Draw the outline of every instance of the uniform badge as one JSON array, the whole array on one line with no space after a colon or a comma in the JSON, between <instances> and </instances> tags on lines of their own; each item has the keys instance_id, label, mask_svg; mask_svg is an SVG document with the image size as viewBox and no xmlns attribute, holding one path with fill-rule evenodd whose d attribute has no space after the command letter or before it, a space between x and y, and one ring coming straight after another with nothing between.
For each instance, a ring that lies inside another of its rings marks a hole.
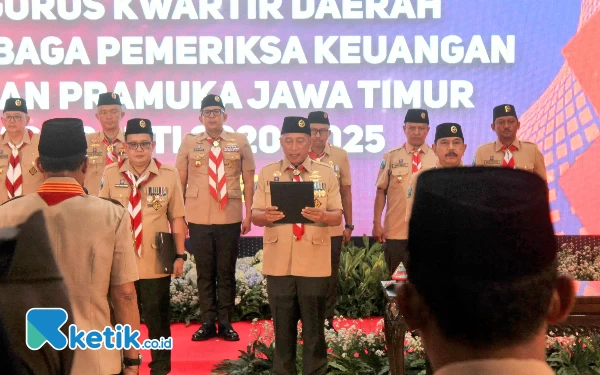
<instances>
[{"instance_id":1,"label":"uniform badge","mask_svg":"<svg viewBox=\"0 0 600 375\"><path fill-rule=\"evenodd\" d=\"M0 169L0 174L4 173L3 172L3 169Z\"/></svg>"},{"instance_id":2,"label":"uniform badge","mask_svg":"<svg viewBox=\"0 0 600 375\"><path fill-rule=\"evenodd\" d=\"M161 203L159 201L155 201L152 203L152 207L157 211L162 207Z\"/></svg>"},{"instance_id":3,"label":"uniform badge","mask_svg":"<svg viewBox=\"0 0 600 375\"><path fill-rule=\"evenodd\" d=\"M412 194L412 187L409 187L407 194L407 198L410 198Z\"/></svg>"},{"instance_id":4,"label":"uniform badge","mask_svg":"<svg viewBox=\"0 0 600 375\"><path fill-rule=\"evenodd\" d=\"M452 133L457 133L458 130L456 126L451 126L451 129L450 129Z\"/></svg>"},{"instance_id":5,"label":"uniform badge","mask_svg":"<svg viewBox=\"0 0 600 375\"><path fill-rule=\"evenodd\" d=\"M22 103L21 100L17 99L16 101L15 99L15 105L19 107L19 105L20 107Z\"/></svg>"},{"instance_id":6,"label":"uniform badge","mask_svg":"<svg viewBox=\"0 0 600 375\"><path fill-rule=\"evenodd\" d=\"M325 112L324 111L323 116L324 118L328 118L328 114Z\"/></svg>"},{"instance_id":7,"label":"uniform badge","mask_svg":"<svg viewBox=\"0 0 600 375\"><path fill-rule=\"evenodd\" d=\"M129 188L129 186L124 179L121 179L118 184L115 184L115 187L120 188Z\"/></svg>"},{"instance_id":8,"label":"uniform badge","mask_svg":"<svg viewBox=\"0 0 600 375\"><path fill-rule=\"evenodd\" d=\"M328 163L330 166L331 167L333 167L333 161L330 160Z\"/></svg>"},{"instance_id":9,"label":"uniform badge","mask_svg":"<svg viewBox=\"0 0 600 375\"><path fill-rule=\"evenodd\" d=\"M38 172L36 168L33 165L29 170L29 172L32 176L36 174Z\"/></svg>"},{"instance_id":10,"label":"uniform badge","mask_svg":"<svg viewBox=\"0 0 600 375\"><path fill-rule=\"evenodd\" d=\"M194 152L203 152L204 150L204 148L200 147L196 147L195 149L194 147Z\"/></svg>"},{"instance_id":11,"label":"uniform badge","mask_svg":"<svg viewBox=\"0 0 600 375\"><path fill-rule=\"evenodd\" d=\"M195 160L195 165L196 167L200 167L202 165L202 161L200 160Z\"/></svg>"},{"instance_id":12,"label":"uniform badge","mask_svg":"<svg viewBox=\"0 0 600 375\"><path fill-rule=\"evenodd\" d=\"M317 198L315 198L314 201L314 207L318 208L321 207L322 204L321 203L319 199Z\"/></svg>"},{"instance_id":13,"label":"uniform badge","mask_svg":"<svg viewBox=\"0 0 600 375\"><path fill-rule=\"evenodd\" d=\"M334 165L334 166L333 168L335 173L339 173L339 167L338 165Z\"/></svg>"},{"instance_id":14,"label":"uniform badge","mask_svg":"<svg viewBox=\"0 0 600 375\"><path fill-rule=\"evenodd\" d=\"M215 140L213 143L213 147L219 147L220 144L218 140Z\"/></svg>"},{"instance_id":15,"label":"uniform badge","mask_svg":"<svg viewBox=\"0 0 600 375\"><path fill-rule=\"evenodd\" d=\"M490 156L490 160L494 160L494 156Z\"/></svg>"},{"instance_id":16,"label":"uniform badge","mask_svg":"<svg viewBox=\"0 0 600 375\"><path fill-rule=\"evenodd\" d=\"M397 182L400 183L404 182L403 181L403 177L401 176L400 176L397 178Z\"/></svg>"},{"instance_id":17,"label":"uniform badge","mask_svg":"<svg viewBox=\"0 0 600 375\"><path fill-rule=\"evenodd\" d=\"M146 126L146 122L144 120L140 120L139 122L139 126L142 128L145 128Z\"/></svg>"},{"instance_id":18,"label":"uniform badge","mask_svg":"<svg viewBox=\"0 0 600 375\"><path fill-rule=\"evenodd\" d=\"M512 112L511 111L511 106L509 105L505 105L505 109L504 107L506 113Z\"/></svg>"},{"instance_id":19,"label":"uniform badge","mask_svg":"<svg viewBox=\"0 0 600 375\"><path fill-rule=\"evenodd\" d=\"M114 146L112 145L108 145L107 147L107 151L109 152L113 152L114 148ZM95 152L95 149L94 150Z\"/></svg>"},{"instance_id":20,"label":"uniform badge","mask_svg":"<svg viewBox=\"0 0 600 375\"><path fill-rule=\"evenodd\" d=\"M386 164L386 160L384 160L386 159L382 160L380 165L380 169L385 169Z\"/></svg>"},{"instance_id":21,"label":"uniform badge","mask_svg":"<svg viewBox=\"0 0 600 375\"><path fill-rule=\"evenodd\" d=\"M215 96L215 100L216 102L220 102L221 100L219 96Z\"/></svg>"},{"instance_id":22,"label":"uniform badge","mask_svg":"<svg viewBox=\"0 0 600 375\"><path fill-rule=\"evenodd\" d=\"M102 176L100 184L100 190L102 190L104 186L104 179Z\"/></svg>"},{"instance_id":23,"label":"uniform badge","mask_svg":"<svg viewBox=\"0 0 600 375\"><path fill-rule=\"evenodd\" d=\"M116 99L116 94L113 92L111 95L112 99Z\"/></svg>"},{"instance_id":24,"label":"uniform badge","mask_svg":"<svg viewBox=\"0 0 600 375\"><path fill-rule=\"evenodd\" d=\"M298 125L300 128L304 128L306 124L305 123L302 119L300 121L299 119Z\"/></svg>"},{"instance_id":25,"label":"uniform badge","mask_svg":"<svg viewBox=\"0 0 600 375\"><path fill-rule=\"evenodd\" d=\"M424 119L426 119L426 115L425 112L422 112L421 114L421 118Z\"/></svg>"},{"instance_id":26,"label":"uniform badge","mask_svg":"<svg viewBox=\"0 0 600 375\"><path fill-rule=\"evenodd\" d=\"M296 168L296 169L293 170L293 174L294 176L298 176L302 173L301 172L300 170Z\"/></svg>"},{"instance_id":27,"label":"uniform badge","mask_svg":"<svg viewBox=\"0 0 600 375\"><path fill-rule=\"evenodd\" d=\"M239 147L236 145L229 145L224 148L224 152L239 152Z\"/></svg>"}]
</instances>

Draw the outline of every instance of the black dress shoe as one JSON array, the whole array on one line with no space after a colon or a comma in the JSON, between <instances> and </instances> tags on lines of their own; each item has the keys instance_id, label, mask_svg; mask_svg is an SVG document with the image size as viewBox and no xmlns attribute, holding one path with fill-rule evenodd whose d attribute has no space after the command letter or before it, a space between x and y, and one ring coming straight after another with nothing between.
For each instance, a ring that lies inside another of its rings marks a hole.
<instances>
[{"instance_id":1,"label":"black dress shoe","mask_svg":"<svg viewBox=\"0 0 600 375\"><path fill-rule=\"evenodd\" d=\"M217 326L213 323L203 323L200 327L192 336L192 341L204 341L217 336L216 327Z\"/></svg>"},{"instance_id":2,"label":"black dress shoe","mask_svg":"<svg viewBox=\"0 0 600 375\"><path fill-rule=\"evenodd\" d=\"M240 339L238 334L233 328L231 324L227 323L219 323L218 328L218 336L222 338L226 341L239 341Z\"/></svg>"}]
</instances>

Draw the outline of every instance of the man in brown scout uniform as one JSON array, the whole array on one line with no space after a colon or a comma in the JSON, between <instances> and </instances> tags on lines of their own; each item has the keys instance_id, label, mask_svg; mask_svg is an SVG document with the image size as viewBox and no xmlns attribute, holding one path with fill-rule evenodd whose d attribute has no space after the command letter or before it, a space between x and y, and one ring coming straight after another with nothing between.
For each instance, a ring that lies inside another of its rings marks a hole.
<instances>
[{"instance_id":1,"label":"man in brown scout uniform","mask_svg":"<svg viewBox=\"0 0 600 375\"><path fill-rule=\"evenodd\" d=\"M464 142L464 138L461 126L455 123L443 123L436 127L435 139L433 146L433 151L437 156L437 162L434 168L450 168L462 166L462 158L466 150L467 146ZM409 223L412 211L415 189L419 175L425 172L425 170L417 173L412 176L407 194L406 209L406 222Z\"/></svg>"},{"instance_id":2,"label":"man in brown scout uniform","mask_svg":"<svg viewBox=\"0 0 600 375\"><path fill-rule=\"evenodd\" d=\"M329 165L314 161L308 155L311 145L311 128L308 119L300 117L285 117L280 140L285 159L265 166L260 172L252 210L252 220L255 225L265 227L264 238L263 272L267 279L267 291L275 328L275 354L273 366L273 374L296 374L297 319L302 319L303 355L303 374L325 374L327 370L327 352L324 334L325 311L329 279L331 275L331 248L330 227L339 226L342 218L342 205L337 176ZM271 194L270 185L271 181L313 181L315 188L315 207L305 207L301 214L316 224L273 224L285 216L277 207L271 206Z\"/></svg>"},{"instance_id":3,"label":"man in brown scout uniform","mask_svg":"<svg viewBox=\"0 0 600 375\"><path fill-rule=\"evenodd\" d=\"M86 143L83 122L79 119L52 119L43 123L38 149L40 155L36 165L45 180L38 191L0 205L0 227L14 226L23 222L34 212L43 210L56 260L68 289L74 316L73 320L79 330L102 330L110 324L109 295L115 313L116 323L130 325L132 330L138 330L140 321L134 284L138 277L131 237L131 228L126 210L119 204L85 194L82 186L87 168ZM123 351L124 359L122 363L120 351L103 348L97 350L76 350L72 370L72 374L118 374L124 365L124 374L136 374L141 361L138 351L133 348Z\"/></svg>"},{"instance_id":4,"label":"man in brown scout uniform","mask_svg":"<svg viewBox=\"0 0 600 375\"><path fill-rule=\"evenodd\" d=\"M43 212L37 210L19 226L0 228L0 319L0 330L4 328L9 339L12 355L20 369L11 371L5 368L8 362L0 353L2 372L8 374L70 375L75 352L67 347L62 350L56 349L50 345L44 345L38 350L30 350L27 344L27 323L25 318L30 308L62 308L67 314L67 320L59 330L68 337L68 327L74 323L72 310L67 287L55 259L54 252L48 234Z\"/></svg>"},{"instance_id":5,"label":"man in brown scout uniform","mask_svg":"<svg viewBox=\"0 0 600 375\"><path fill-rule=\"evenodd\" d=\"M517 133L520 127L516 111L513 105L509 104L503 104L494 108L493 113L493 122L490 128L495 131L498 137L496 141L484 144L478 147L475 154L474 164L478 166L485 166L502 167L522 169L538 174L542 179L547 180L545 163L542 155L538 148L534 143L523 141L517 139Z\"/></svg>"},{"instance_id":6,"label":"man in brown scout uniform","mask_svg":"<svg viewBox=\"0 0 600 375\"><path fill-rule=\"evenodd\" d=\"M184 261L186 257L184 246L186 228L184 218L185 214L182 190L176 169L161 163L152 157L155 144L150 120L136 118L128 121L125 134L127 158L106 167L102 181L99 196L115 199L128 207L133 230L133 238L140 281L136 281L136 288L141 306L141 314L148 329L150 339L168 338L171 336L169 315L171 275L165 273L157 256L156 232L173 232L177 255L173 268L175 277L182 275ZM152 374L168 374L171 369L171 350L152 350L152 360L149 364Z\"/></svg>"},{"instance_id":7,"label":"man in brown scout uniform","mask_svg":"<svg viewBox=\"0 0 600 375\"><path fill-rule=\"evenodd\" d=\"M120 121L126 115L122 108L119 95L113 92L108 92L99 95L97 109L95 116L101 124L101 131L86 135L88 147L88 170L84 185L87 189L89 194L97 196L100 189L100 183L105 167L115 162L119 162L126 157L124 134L120 127Z\"/></svg>"},{"instance_id":8,"label":"man in brown scout uniform","mask_svg":"<svg viewBox=\"0 0 600 375\"><path fill-rule=\"evenodd\" d=\"M550 218L547 183L534 173L500 168L471 167L467 168L448 168L425 171L420 176L415 196L415 209L410 224L408 241L409 261L407 267L408 282L396 288L398 308L409 327L420 332L425 350L436 375L494 374L519 375L554 375L546 360L546 336L548 325L562 322L569 314L575 301L572 277L557 273L557 244Z\"/></svg>"},{"instance_id":9,"label":"man in brown scout uniform","mask_svg":"<svg viewBox=\"0 0 600 375\"><path fill-rule=\"evenodd\" d=\"M335 306L337 301L338 289L338 273L342 243L347 244L350 240L354 226L352 223L352 199L351 184L352 184L348 154L344 149L329 144L327 140L331 134L329 117L327 113L322 111L316 111L309 113L308 119L310 123L311 135L311 149L308 156L313 160L331 165L338 179L338 181L342 203L345 226L341 225L330 229L331 237L331 250L332 272L329 283L329 289L325 313L328 329L334 329L333 324Z\"/></svg>"},{"instance_id":10,"label":"man in brown scout uniform","mask_svg":"<svg viewBox=\"0 0 600 375\"><path fill-rule=\"evenodd\" d=\"M424 169L433 168L438 158L425 142L429 129L429 117L427 111L422 109L409 109L406 114L403 129L406 135L407 142L402 146L386 152L381 163L376 184L377 188L374 206L374 225L372 233L376 241L385 242L384 252L389 273L391 275L400 262L406 263L406 250L408 225L404 220L406 209L406 202L407 192L412 174ZM384 226L381 226L381 219L383 210L387 201L387 207Z\"/></svg>"},{"instance_id":11,"label":"man in brown scout uniform","mask_svg":"<svg viewBox=\"0 0 600 375\"><path fill-rule=\"evenodd\" d=\"M237 341L240 337L230 324L235 302L236 283L235 278L235 266L237 258L240 233L245 234L251 230L250 213L254 191L254 176L255 164L251 148L245 134L226 132L222 126L227 117L223 102L219 96L210 94L202 100L200 122L205 125L206 131L196 135L186 134L178 153L176 164L185 193L186 217L189 227L191 249L196 261L198 293L203 323L192 337L192 341L204 341L216 336L218 323L218 335L227 341ZM243 220L242 197L244 197L246 216ZM244 184L243 193L240 186L240 174Z\"/></svg>"},{"instance_id":12,"label":"man in brown scout uniform","mask_svg":"<svg viewBox=\"0 0 600 375\"><path fill-rule=\"evenodd\" d=\"M2 121L6 131L1 137L2 141L0 145L0 204L20 195L35 192L44 181L44 177L38 170L35 164L38 154L39 134L35 134L26 127L30 120L25 99L19 98L8 98L5 103Z\"/></svg>"}]
</instances>

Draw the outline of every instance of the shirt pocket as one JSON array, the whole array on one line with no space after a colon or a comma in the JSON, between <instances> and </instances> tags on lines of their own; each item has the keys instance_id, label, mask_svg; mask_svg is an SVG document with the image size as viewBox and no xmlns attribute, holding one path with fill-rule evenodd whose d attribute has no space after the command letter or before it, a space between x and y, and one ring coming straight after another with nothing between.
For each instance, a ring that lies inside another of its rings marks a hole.
<instances>
[{"instance_id":1,"label":"shirt pocket","mask_svg":"<svg viewBox=\"0 0 600 375\"><path fill-rule=\"evenodd\" d=\"M189 155L188 170L191 173L204 174L208 174L208 154L204 152L194 152Z\"/></svg>"},{"instance_id":2,"label":"shirt pocket","mask_svg":"<svg viewBox=\"0 0 600 375\"><path fill-rule=\"evenodd\" d=\"M390 188L400 185L406 184L410 182L408 177L409 173L409 168L407 164L402 164L398 166L392 166L391 170L390 183Z\"/></svg>"},{"instance_id":3,"label":"shirt pocket","mask_svg":"<svg viewBox=\"0 0 600 375\"><path fill-rule=\"evenodd\" d=\"M236 176L240 173L241 169L241 155L237 152L224 152L224 167L226 175L231 176Z\"/></svg>"}]
</instances>

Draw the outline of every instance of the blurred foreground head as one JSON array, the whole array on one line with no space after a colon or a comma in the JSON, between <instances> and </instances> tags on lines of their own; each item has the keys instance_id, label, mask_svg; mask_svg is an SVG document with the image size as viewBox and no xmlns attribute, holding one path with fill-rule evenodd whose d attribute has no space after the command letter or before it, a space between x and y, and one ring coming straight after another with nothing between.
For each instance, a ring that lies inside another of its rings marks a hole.
<instances>
[{"instance_id":1,"label":"blurred foreground head","mask_svg":"<svg viewBox=\"0 0 600 375\"><path fill-rule=\"evenodd\" d=\"M550 217L547 184L534 173L504 168L471 167L461 168L435 169L421 173L415 191L414 204L409 226L408 248L409 256L407 267L408 283L398 289L398 301L400 309L410 327L419 330L423 337L425 349L435 369L454 361L487 357L489 353L500 352L509 357L513 347L522 356L545 360L545 336L547 324L564 320L575 302L571 279L557 274L557 245Z\"/></svg>"}]
</instances>

